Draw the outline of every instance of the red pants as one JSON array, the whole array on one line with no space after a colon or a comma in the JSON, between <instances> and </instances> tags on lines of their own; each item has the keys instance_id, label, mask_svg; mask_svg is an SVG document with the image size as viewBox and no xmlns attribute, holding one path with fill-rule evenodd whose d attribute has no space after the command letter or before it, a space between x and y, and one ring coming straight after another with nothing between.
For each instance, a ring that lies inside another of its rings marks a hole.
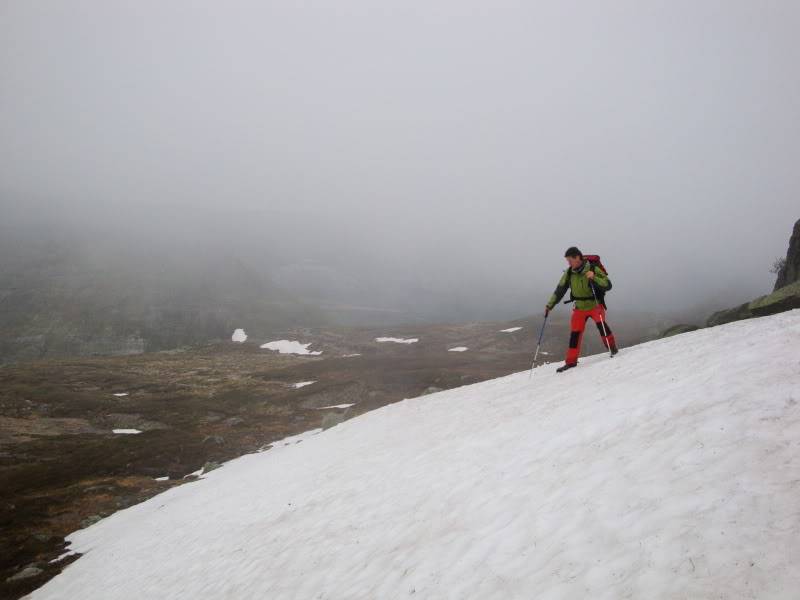
<instances>
[{"instance_id":1,"label":"red pants","mask_svg":"<svg viewBox=\"0 0 800 600\"><path fill-rule=\"evenodd\" d=\"M572 313L571 322L571 331L568 350L567 350L565 362L568 364L577 364L579 355L581 343L587 319L591 318L595 321L601 336L604 346L608 348L615 346L615 340L607 321L605 319L605 310L602 305L599 305L590 310L582 310L574 309Z\"/></svg>"}]
</instances>

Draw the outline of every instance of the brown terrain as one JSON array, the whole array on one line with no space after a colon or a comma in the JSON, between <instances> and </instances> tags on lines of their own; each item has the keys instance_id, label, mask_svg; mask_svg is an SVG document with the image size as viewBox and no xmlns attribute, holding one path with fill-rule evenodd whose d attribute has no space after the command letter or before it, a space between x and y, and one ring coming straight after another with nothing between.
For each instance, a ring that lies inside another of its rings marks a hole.
<instances>
[{"instance_id":1,"label":"brown terrain","mask_svg":"<svg viewBox=\"0 0 800 600\"><path fill-rule=\"evenodd\" d=\"M267 450L271 442L315 428L326 428L392 402L494 378L529 368L541 318L532 318L510 323L477 323L456 325L287 331L270 339L298 340L323 353L319 356L287 355L258 347L269 339L221 343L188 349L117 357L95 357L25 362L0 368L0 598L19 599L57 574L79 555L60 558L67 550L66 535L172 487L194 480L199 469L210 470L242 454ZM550 321L538 363L561 361L567 338L566 310ZM641 324L631 319L614 323L620 347L643 340ZM594 327L587 327L585 354L601 350ZM415 344L377 343L378 336L420 338ZM135 434L113 433L114 429L139 430ZM466 352L448 352L455 346L468 346ZM499 330L519 326L522 330L506 334ZM310 381L315 383L297 388L293 384Z\"/></svg>"}]
</instances>

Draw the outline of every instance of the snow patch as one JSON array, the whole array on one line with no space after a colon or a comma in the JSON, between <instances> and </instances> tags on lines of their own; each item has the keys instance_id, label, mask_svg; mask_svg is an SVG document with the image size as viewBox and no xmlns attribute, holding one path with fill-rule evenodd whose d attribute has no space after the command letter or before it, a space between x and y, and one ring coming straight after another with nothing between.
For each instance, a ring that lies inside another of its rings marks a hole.
<instances>
[{"instance_id":1,"label":"snow patch","mask_svg":"<svg viewBox=\"0 0 800 600\"><path fill-rule=\"evenodd\" d=\"M344 357L357 357L362 355L359 353L351 353L353 354L348 354L342 356Z\"/></svg>"},{"instance_id":2,"label":"snow patch","mask_svg":"<svg viewBox=\"0 0 800 600\"><path fill-rule=\"evenodd\" d=\"M160 481L158 482L167 481L170 479L169 476L165 476L161 477L157 477L153 479L156 481Z\"/></svg>"},{"instance_id":3,"label":"snow patch","mask_svg":"<svg viewBox=\"0 0 800 600\"><path fill-rule=\"evenodd\" d=\"M137 434L142 433L142 431L137 429L113 429L113 433L118 434Z\"/></svg>"},{"instance_id":4,"label":"snow patch","mask_svg":"<svg viewBox=\"0 0 800 600\"><path fill-rule=\"evenodd\" d=\"M49 561L50 564L52 564L60 561L69 556L76 554L77 553L73 550L68 550L66 551L56 558Z\"/></svg>"},{"instance_id":5,"label":"snow patch","mask_svg":"<svg viewBox=\"0 0 800 600\"><path fill-rule=\"evenodd\" d=\"M518 331L522 329L522 327L511 327L513 328L503 329L505 330L500 330L500 332L507 333L512 333Z\"/></svg>"},{"instance_id":6,"label":"snow patch","mask_svg":"<svg viewBox=\"0 0 800 600\"><path fill-rule=\"evenodd\" d=\"M384 337L377 337L374 341L381 343L391 342L392 343L406 344L410 344L418 342L418 338L406 338Z\"/></svg>"},{"instance_id":7,"label":"snow patch","mask_svg":"<svg viewBox=\"0 0 800 600\"><path fill-rule=\"evenodd\" d=\"M248 337L244 330L240 328L234 331L232 335L232 342L245 342Z\"/></svg>"},{"instance_id":8,"label":"snow patch","mask_svg":"<svg viewBox=\"0 0 800 600\"><path fill-rule=\"evenodd\" d=\"M316 383L316 381L305 381L303 382L299 382L291 384L291 388L297 389L305 387L312 384Z\"/></svg>"},{"instance_id":9,"label":"snow patch","mask_svg":"<svg viewBox=\"0 0 800 600\"><path fill-rule=\"evenodd\" d=\"M342 404L319 407L318 406L317 410L332 409L339 409L348 408L355 405L355 403L351 403L349 404Z\"/></svg>"},{"instance_id":10,"label":"snow patch","mask_svg":"<svg viewBox=\"0 0 800 600\"><path fill-rule=\"evenodd\" d=\"M128 391L123 393L114 393L113 395L116 397L124 397L129 395Z\"/></svg>"},{"instance_id":11,"label":"snow patch","mask_svg":"<svg viewBox=\"0 0 800 600\"><path fill-rule=\"evenodd\" d=\"M468 350L468 347L460 346L458 347L456 347L448 349L449 352L463 352Z\"/></svg>"},{"instance_id":12,"label":"snow patch","mask_svg":"<svg viewBox=\"0 0 800 600\"><path fill-rule=\"evenodd\" d=\"M312 343L303 344L298 341L281 340L269 342L261 345L260 348L272 350L284 354L313 355L318 355L322 354L322 351L309 351L308 348Z\"/></svg>"},{"instance_id":13,"label":"snow patch","mask_svg":"<svg viewBox=\"0 0 800 600\"><path fill-rule=\"evenodd\" d=\"M184 476L183 478L185 479L194 476L199 478L203 475L204 469L204 467L201 467L201 468Z\"/></svg>"}]
</instances>

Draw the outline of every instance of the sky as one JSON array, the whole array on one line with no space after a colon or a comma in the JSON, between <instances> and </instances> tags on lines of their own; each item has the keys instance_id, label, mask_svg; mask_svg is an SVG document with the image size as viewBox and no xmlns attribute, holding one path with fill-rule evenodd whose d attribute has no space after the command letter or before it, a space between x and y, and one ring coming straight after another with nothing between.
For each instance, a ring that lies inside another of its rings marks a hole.
<instances>
[{"instance_id":1,"label":"sky","mask_svg":"<svg viewBox=\"0 0 800 600\"><path fill-rule=\"evenodd\" d=\"M346 282L354 300L386 304L414 290L442 300L436 318L446 318L449 304L464 301L479 316L526 314L541 309L565 266L564 250L571 245L602 256L616 286L608 300L621 309L674 310L711 303L730 307L773 289L772 261L786 252L792 225L800 216L800 43L798 2L681 1L529 2L419 1L256 2L4 1L0 6L0 208L19 233L39 222L78 227L88 238L103 232L124 245L143 238L168 247L188 240L248 256L284 284L326 291L320 281Z\"/></svg>"}]
</instances>

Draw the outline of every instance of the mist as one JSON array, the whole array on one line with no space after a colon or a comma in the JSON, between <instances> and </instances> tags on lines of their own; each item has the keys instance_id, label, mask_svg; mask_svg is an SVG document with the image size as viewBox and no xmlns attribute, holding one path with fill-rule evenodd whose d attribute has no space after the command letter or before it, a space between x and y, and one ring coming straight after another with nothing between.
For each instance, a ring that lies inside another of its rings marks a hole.
<instances>
[{"instance_id":1,"label":"mist","mask_svg":"<svg viewBox=\"0 0 800 600\"><path fill-rule=\"evenodd\" d=\"M272 285L316 305L361 307L359 320L420 320L500 319L540 312L565 266L564 250L571 245L602 256L615 285L607 301L614 310L673 313L707 307L729 307L772 290L771 261L784 254L798 208L800 138L799 5L794 2L434 2L169 2L7 2L0 5L0 204L5 261L23 261L28 249L53 242L93 249L95 260L120 261L156 269L166 262L204 278L218 275L201 267L221 256L233 257Z\"/></svg>"}]
</instances>

